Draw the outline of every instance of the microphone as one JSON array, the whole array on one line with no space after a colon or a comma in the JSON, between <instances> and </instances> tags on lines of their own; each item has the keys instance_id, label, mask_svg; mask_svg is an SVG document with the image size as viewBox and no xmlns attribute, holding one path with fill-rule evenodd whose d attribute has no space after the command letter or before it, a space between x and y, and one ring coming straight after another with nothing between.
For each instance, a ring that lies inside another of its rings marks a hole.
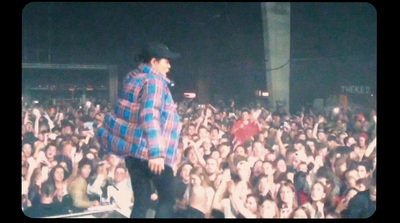
<instances>
[{"instance_id":1,"label":"microphone","mask_svg":"<svg viewBox=\"0 0 400 223\"><path fill-rule=\"evenodd\" d=\"M167 85L171 88L173 88L175 86L175 82L172 80L169 81L171 82Z\"/></svg>"}]
</instances>

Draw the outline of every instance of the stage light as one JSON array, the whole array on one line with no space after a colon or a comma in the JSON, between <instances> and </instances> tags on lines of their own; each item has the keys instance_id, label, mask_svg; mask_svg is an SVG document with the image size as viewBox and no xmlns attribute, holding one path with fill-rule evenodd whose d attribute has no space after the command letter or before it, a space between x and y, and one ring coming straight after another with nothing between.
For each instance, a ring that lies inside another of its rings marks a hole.
<instances>
[{"instance_id":1,"label":"stage light","mask_svg":"<svg viewBox=\"0 0 400 223\"><path fill-rule=\"evenodd\" d=\"M258 90L255 92L256 96L263 97L268 97L269 96L269 92Z\"/></svg>"},{"instance_id":2,"label":"stage light","mask_svg":"<svg viewBox=\"0 0 400 223\"><path fill-rule=\"evenodd\" d=\"M333 108L332 112L334 113L332 114L336 114L335 115L339 113L340 112L340 108L339 107L335 107L336 108Z\"/></svg>"},{"instance_id":3,"label":"stage light","mask_svg":"<svg viewBox=\"0 0 400 223\"><path fill-rule=\"evenodd\" d=\"M196 98L196 93L186 92L188 93L184 93L184 97L187 98L192 99Z\"/></svg>"},{"instance_id":4,"label":"stage light","mask_svg":"<svg viewBox=\"0 0 400 223\"><path fill-rule=\"evenodd\" d=\"M268 97L269 95L269 93L267 92L261 92L261 96L264 97Z\"/></svg>"}]
</instances>

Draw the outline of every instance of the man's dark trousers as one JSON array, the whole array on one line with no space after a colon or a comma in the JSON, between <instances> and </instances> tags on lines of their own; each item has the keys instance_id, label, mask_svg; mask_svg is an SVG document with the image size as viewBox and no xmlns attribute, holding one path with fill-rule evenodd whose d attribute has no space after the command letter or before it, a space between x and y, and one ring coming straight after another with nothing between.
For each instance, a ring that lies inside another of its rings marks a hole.
<instances>
[{"instance_id":1,"label":"man's dark trousers","mask_svg":"<svg viewBox=\"0 0 400 223\"><path fill-rule=\"evenodd\" d=\"M166 165L164 171L159 175L152 173L148 166L148 161L128 156L125 159L126 166L130 175L132 187L134 194L134 204L130 218L144 218L148 209L151 208L152 204L150 197L153 192L151 182L152 180L158 195L158 203L156 209L156 218L173 218L173 208L175 204L173 180L174 178L172 168Z\"/></svg>"}]
</instances>

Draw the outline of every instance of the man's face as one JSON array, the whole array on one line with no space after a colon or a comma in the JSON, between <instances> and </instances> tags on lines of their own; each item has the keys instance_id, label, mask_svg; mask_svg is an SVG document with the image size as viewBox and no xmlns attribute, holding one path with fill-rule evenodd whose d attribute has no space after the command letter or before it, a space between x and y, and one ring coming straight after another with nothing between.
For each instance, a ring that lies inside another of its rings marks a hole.
<instances>
[{"instance_id":1,"label":"man's face","mask_svg":"<svg viewBox=\"0 0 400 223\"><path fill-rule=\"evenodd\" d=\"M297 151L301 150L303 146L302 143L296 143L295 142L294 147Z\"/></svg>"},{"instance_id":2,"label":"man's face","mask_svg":"<svg viewBox=\"0 0 400 223\"><path fill-rule=\"evenodd\" d=\"M210 158L206 160L206 165L205 167L206 173L210 175L216 173L217 169L218 162L214 159L212 158Z\"/></svg>"},{"instance_id":3,"label":"man's face","mask_svg":"<svg viewBox=\"0 0 400 223\"><path fill-rule=\"evenodd\" d=\"M193 186L200 186L202 182L202 179L198 176L194 174L190 174L190 181Z\"/></svg>"},{"instance_id":4,"label":"man's face","mask_svg":"<svg viewBox=\"0 0 400 223\"><path fill-rule=\"evenodd\" d=\"M313 187L311 191L311 197L313 201L319 201L323 199L324 198L325 198L324 186L321 184L320 183L316 183Z\"/></svg>"},{"instance_id":5,"label":"man's face","mask_svg":"<svg viewBox=\"0 0 400 223\"><path fill-rule=\"evenodd\" d=\"M364 137L360 137L359 140L359 145L361 146L365 146L366 142L366 139Z\"/></svg>"},{"instance_id":6,"label":"man's face","mask_svg":"<svg viewBox=\"0 0 400 223\"><path fill-rule=\"evenodd\" d=\"M25 126L27 132L33 132L33 124L30 122L28 122Z\"/></svg>"},{"instance_id":7,"label":"man's face","mask_svg":"<svg viewBox=\"0 0 400 223\"><path fill-rule=\"evenodd\" d=\"M81 176L85 179L87 179L89 177L91 170L91 166L89 165L84 165L81 169Z\"/></svg>"},{"instance_id":8,"label":"man's face","mask_svg":"<svg viewBox=\"0 0 400 223\"><path fill-rule=\"evenodd\" d=\"M211 157L217 160L220 158L220 152L218 151L214 151L211 153Z\"/></svg>"},{"instance_id":9,"label":"man's face","mask_svg":"<svg viewBox=\"0 0 400 223\"><path fill-rule=\"evenodd\" d=\"M155 69L159 73L165 75L170 71L171 66L168 59L164 59L156 60L154 57L151 61L151 65L153 69Z\"/></svg>"},{"instance_id":10,"label":"man's face","mask_svg":"<svg viewBox=\"0 0 400 223\"><path fill-rule=\"evenodd\" d=\"M57 168L54 173L55 182L56 181L63 181L64 179L64 170L61 168Z\"/></svg>"},{"instance_id":11,"label":"man's face","mask_svg":"<svg viewBox=\"0 0 400 223\"><path fill-rule=\"evenodd\" d=\"M213 140L218 139L219 134L218 130L215 129L211 130L211 134L210 132L211 139L215 139Z\"/></svg>"},{"instance_id":12,"label":"man's face","mask_svg":"<svg viewBox=\"0 0 400 223\"><path fill-rule=\"evenodd\" d=\"M250 118L250 116L248 112L243 112L241 116L243 117L241 118L245 121L248 121Z\"/></svg>"},{"instance_id":13,"label":"man's face","mask_svg":"<svg viewBox=\"0 0 400 223\"><path fill-rule=\"evenodd\" d=\"M324 140L326 139L326 135L325 132L318 132L317 135L319 140L325 141Z\"/></svg>"},{"instance_id":14,"label":"man's face","mask_svg":"<svg viewBox=\"0 0 400 223\"><path fill-rule=\"evenodd\" d=\"M315 151L315 145L313 141L306 141L306 143L311 149L311 151Z\"/></svg>"},{"instance_id":15,"label":"man's face","mask_svg":"<svg viewBox=\"0 0 400 223\"><path fill-rule=\"evenodd\" d=\"M114 176L114 180L117 184L118 183L125 179L126 173L125 169L123 168L117 168L115 171Z\"/></svg>"},{"instance_id":16,"label":"man's face","mask_svg":"<svg viewBox=\"0 0 400 223\"><path fill-rule=\"evenodd\" d=\"M26 154L24 155L28 157L32 155L32 146L30 144L26 143L23 147L22 150L22 151Z\"/></svg>"},{"instance_id":17,"label":"man's face","mask_svg":"<svg viewBox=\"0 0 400 223\"><path fill-rule=\"evenodd\" d=\"M264 174L268 176L271 176L274 172L274 170L272 164L268 162L264 162L262 165L263 171Z\"/></svg>"},{"instance_id":18,"label":"man's face","mask_svg":"<svg viewBox=\"0 0 400 223\"><path fill-rule=\"evenodd\" d=\"M370 188L370 198L372 201L376 201L376 185L371 185Z\"/></svg>"},{"instance_id":19,"label":"man's face","mask_svg":"<svg viewBox=\"0 0 400 223\"><path fill-rule=\"evenodd\" d=\"M293 200L296 195L289 186L281 186L280 190L279 188L281 200L286 203L288 203L292 201L293 201Z\"/></svg>"},{"instance_id":20,"label":"man's face","mask_svg":"<svg viewBox=\"0 0 400 223\"><path fill-rule=\"evenodd\" d=\"M256 198L254 196L250 196L248 197L247 198L245 203L245 207L250 210L250 211L254 213L256 212L258 207Z\"/></svg>"},{"instance_id":21,"label":"man's face","mask_svg":"<svg viewBox=\"0 0 400 223\"><path fill-rule=\"evenodd\" d=\"M240 146L238 146L235 150L235 152L237 155L246 156L246 153L244 147Z\"/></svg>"},{"instance_id":22,"label":"man's face","mask_svg":"<svg viewBox=\"0 0 400 223\"><path fill-rule=\"evenodd\" d=\"M190 172L192 168L192 166L190 165L187 165L183 166L181 171L180 176L182 180L182 182L185 182L183 183L188 184L190 181Z\"/></svg>"},{"instance_id":23,"label":"man's face","mask_svg":"<svg viewBox=\"0 0 400 223\"><path fill-rule=\"evenodd\" d=\"M188 153L188 159L190 163L195 164L198 162L197 154L196 156L194 149L196 148L192 148Z\"/></svg>"},{"instance_id":24,"label":"man's face","mask_svg":"<svg viewBox=\"0 0 400 223\"><path fill-rule=\"evenodd\" d=\"M322 156L320 157L324 157L328 154L328 150L327 147L323 148L322 148L318 150L318 155Z\"/></svg>"},{"instance_id":25,"label":"man's face","mask_svg":"<svg viewBox=\"0 0 400 223\"><path fill-rule=\"evenodd\" d=\"M188 127L188 131L189 135L192 135L196 133L196 127L191 125Z\"/></svg>"},{"instance_id":26,"label":"man's face","mask_svg":"<svg viewBox=\"0 0 400 223\"><path fill-rule=\"evenodd\" d=\"M355 139L352 137L351 137L348 139L347 146L350 146L356 143Z\"/></svg>"},{"instance_id":27,"label":"man's face","mask_svg":"<svg viewBox=\"0 0 400 223\"><path fill-rule=\"evenodd\" d=\"M207 138L208 138L209 134L207 130L208 129L202 128L199 129L199 134L198 134L200 138L204 139Z\"/></svg>"},{"instance_id":28,"label":"man's face","mask_svg":"<svg viewBox=\"0 0 400 223\"><path fill-rule=\"evenodd\" d=\"M66 126L62 128L62 135L72 135L73 133L72 128L70 126Z\"/></svg>"},{"instance_id":29,"label":"man's face","mask_svg":"<svg viewBox=\"0 0 400 223\"><path fill-rule=\"evenodd\" d=\"M284 160L280 159L277 163L277 167L276 168L280 171L278 172L282 173L286 172L287 168L286 163Z\"/></svg>"},{"instance_id":30,"label":"man's face","mask_svg":"<svg viewBox=\"0 0 400 223\"><path fill-rule=\"evenodd\" d=\"M119 157L114 154L110 154L109 156L109 160L108 161L110 164L114 166L118 165L120 160L119 161Z\"/></svg>"},{"instance_id":31,"label":"man's face","mask_svg":"<svg viewBox=\"0 0 400 223\"><path fill-rule=\"evenodd\" d=\"M360 165L358 166L357 167L358 177L361 178L365 178L367 174L367 171L365 166L361 165Z\"/></svg>"},{"instance_id":32,"label":"man's face","mask_svg":"<svg viewBox=\"0 0 400 223\"><path fill-rule=\"evenodd\" d=\"M49 146L49 147L46 151L45 156L46 154L46 158L50 159L54 159L52 158L56 155L57 149L55 146Z\"/></svg>"}]
</instances>

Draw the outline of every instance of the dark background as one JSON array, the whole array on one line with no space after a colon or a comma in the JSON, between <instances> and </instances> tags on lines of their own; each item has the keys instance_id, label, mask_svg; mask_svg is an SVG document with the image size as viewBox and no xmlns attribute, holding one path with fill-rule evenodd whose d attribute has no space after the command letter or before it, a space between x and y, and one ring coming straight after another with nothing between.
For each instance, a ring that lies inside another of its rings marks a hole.
<instances>
[{"instance_id":1,"label":"dark background","mask_svg":"<svg viewBox=\"0 0 400 223\"><path fill-rule=\"evenodd\" d=\"M181 53L182 57L172 62L172 70L169 76L176 82L173 92L175 99L180 100L183 92L196 91L198 79L209 79L208 90L212 100L216 94L227 98L234 98L240 103L244 103L253 98L255 89L266 90L264 47L260 2L213 3L199 2L161 3L122 2L118 3L107 2L77 2L73 3L51 2L33 2L25 6L22 11L22 62L97 64L114 64L119 66L120 81L128 70L136 66L133 59L143 43L150 40L158 40L168 45L170 49ZM291 77L290 88L291 110L295 110L317 98L326 98L330 95L340 94L342 85L370 86L372 95L354 96L358 101L369 105L376 100L377 64L377 12L373 5L366 3L343 3L291 3L291 54L290 63ZM102 85L108 76L103 74L83 75L51 70L43 71L28 70L23 77L29 78L38 83L44 78L49 79L55 75L66 83L72 83L78 79L82 83L93 81Z\"/></svg>"}]
</instances>

